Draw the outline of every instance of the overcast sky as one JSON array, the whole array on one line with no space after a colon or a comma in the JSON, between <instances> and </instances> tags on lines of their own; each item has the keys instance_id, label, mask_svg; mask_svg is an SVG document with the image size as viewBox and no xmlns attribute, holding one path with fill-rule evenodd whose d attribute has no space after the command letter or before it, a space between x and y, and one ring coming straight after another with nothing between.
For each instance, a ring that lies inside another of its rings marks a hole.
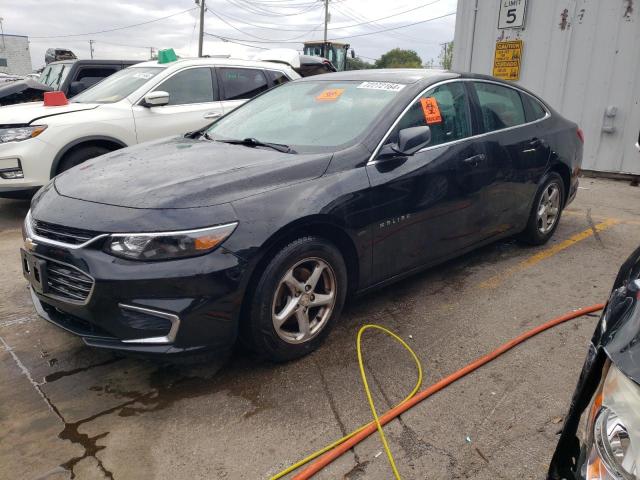
<instances>
[{"instance_id":1,"label":"overcast sky","mask_svg":"<svg viewBox=\"0 0 640 480\"><path fill-rule=\"evenodd\" d=\"M88 0L4 0L0 9L4 33L29 36L33 68L43 66L45 49L52 47L70 48L80 58L89 58L89 39L95 40L93 58L149 59L150 47L158 49L172 47L182 56L197 56L198 12L194 0L108 0L104 1ZM205 32L240 40L279 40L291 43L251 43L260 47L285 47L301 49L303 40L321 39L324 10L322 0L205 0L209 11L205 15ZM457 0L330 0L329 39L359 35L429 19L455 12ZM437 57L442 43L453 39L455 14L443 18L387 32L343 39L355 49L356 54L370 61L391 49L397 47L416 50L424 62ZM227 54L249 58L261 50L218 40L205 36L204 54ZM145 22L186 10L193 10L152 23L111 32L53 38L38 38L94 32ZM374 24L354 25L378 19ZM383 19L411 9L415 10Z\"/></svg>"}]
</instances>

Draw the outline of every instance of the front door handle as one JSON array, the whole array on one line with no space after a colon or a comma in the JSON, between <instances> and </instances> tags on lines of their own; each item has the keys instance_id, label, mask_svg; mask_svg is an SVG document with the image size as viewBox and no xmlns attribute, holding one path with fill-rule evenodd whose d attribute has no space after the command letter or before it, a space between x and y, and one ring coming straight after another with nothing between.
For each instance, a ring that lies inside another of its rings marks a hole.
<instances>
[{"instance_id":1,"label":"front door handle","mask_svg":"<svg viewBox=\"0 0 640 480\"><path fill-rule=\"evenodd\" d=\"M205 119L213 119L218 118L222 116L222 113L218 112L208 112L210 113L206 113L204 116Z\"/></svg>"},{"instance_id":2,"label":"front door handle","mask_svg":"<svg viewBox=\"0 0 640 480\"><path fill-rule=\"evenodd\" d=\"M486 155L484 154L478 154L467 158L462 161L463 164L466 165L474 167L480 166L478 165L486 160Z\"/></svg>"}]
</instances>

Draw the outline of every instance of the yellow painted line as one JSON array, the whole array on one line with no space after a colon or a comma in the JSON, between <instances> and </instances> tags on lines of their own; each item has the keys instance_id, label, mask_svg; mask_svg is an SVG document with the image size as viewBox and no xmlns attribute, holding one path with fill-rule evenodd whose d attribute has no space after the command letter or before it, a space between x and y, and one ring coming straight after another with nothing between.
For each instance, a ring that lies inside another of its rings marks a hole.
<instances>
[{"instance_id":1,"label":"yellow painted line","mask_svg":"<svg viewBox=\"0 0 640 480\"><path fill-rule=\"evenodd\" d=\"M504 281L505 278L531 267L546 259L551 257L564 250L594 235L594 230L600 232L620 223L620 220L613 218L609 218L595 225L594 229L590 228L578 233L563 241L550 247L544 249L537 253L530 256L516 265L480 283L480 288L494 288Z\"/></svg>"},{"instance_id":2,"label":"yellow painted line","mask_svg":"<svg viewBox=\"0 0 640 480\"><path fill-rule=\"evenodd\" d=\"M593 215L593 219L614 219L618 221L618 223L632 225L640 225L640 220L623 219L619 218L607 217L597 215ZM574 210L563 210L562 215L579 216L584 216L586 212Z\"/></svg>"}]
</instances>

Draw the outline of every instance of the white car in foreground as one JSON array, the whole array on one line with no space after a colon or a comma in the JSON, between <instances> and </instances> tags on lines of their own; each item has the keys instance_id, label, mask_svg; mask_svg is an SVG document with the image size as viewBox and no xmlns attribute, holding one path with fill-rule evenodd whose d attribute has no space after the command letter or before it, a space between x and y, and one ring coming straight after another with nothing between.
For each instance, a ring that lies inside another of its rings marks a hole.
<instances>
[{"instance_id":1,"label":"white car in foreground","mask_svg":"<svg viewBox=\"0 0 640 480\"><path fill-rule=\"evenodd\" d=\"M98 84L74 97L64 106L46 106L44 101L0 107L0 196L15 197L28 195L49 181L53 176L86 160L120 148L166 136L181 134L200 129L254 96L278 84L299 78L298 74L287 65L270 62L239 60L228 58L179 59L168 63L153 61L137 64L114 74Z\"/></svg>"}]
</instances>

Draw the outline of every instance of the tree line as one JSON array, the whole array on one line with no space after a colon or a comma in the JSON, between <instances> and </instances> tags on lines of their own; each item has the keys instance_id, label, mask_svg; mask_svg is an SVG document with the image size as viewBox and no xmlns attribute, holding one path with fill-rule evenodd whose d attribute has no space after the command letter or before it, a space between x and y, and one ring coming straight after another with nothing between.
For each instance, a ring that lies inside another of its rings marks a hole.
<instances>
[{"instance_id":1,"label":"tree line","mask_svg":"<svg viewBox=\"0 0 640 480\"><path fill-rule=\"evenodd\" d=\"M435 59L431 59L424 63L415 50L395 48L385 53L377 60L373 63L368 62L359 57L351 58L347 58L347 70L356 70L378 68L442 68L447 70L451 69L453 54L453 41L443 44L439 55L437 65Z\"/></svg>"}]
</instances>

